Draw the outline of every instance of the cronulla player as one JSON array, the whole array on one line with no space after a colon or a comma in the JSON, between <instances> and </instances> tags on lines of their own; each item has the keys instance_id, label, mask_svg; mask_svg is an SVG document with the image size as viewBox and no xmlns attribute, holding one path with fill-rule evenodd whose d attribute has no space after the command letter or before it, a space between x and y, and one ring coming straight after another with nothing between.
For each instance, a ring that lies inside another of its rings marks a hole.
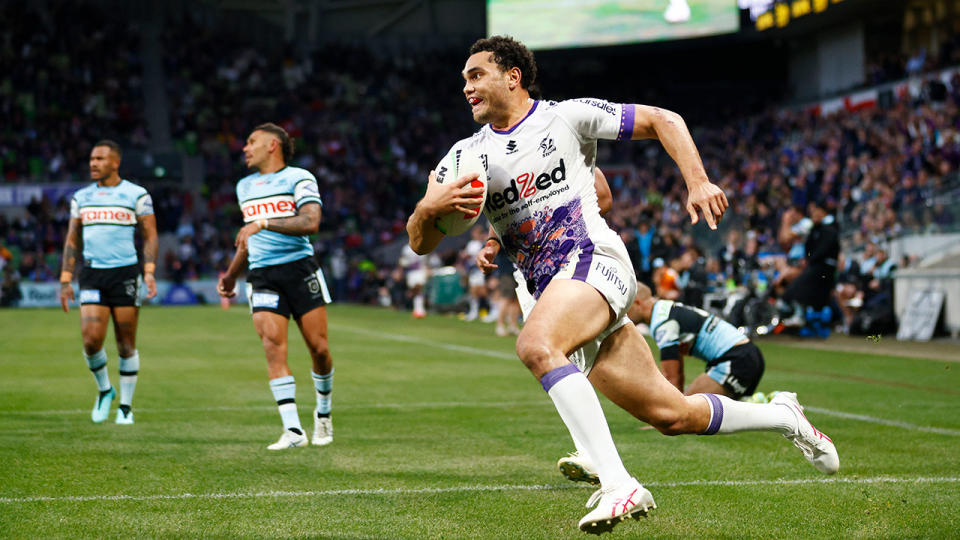
<instances>
[{"instance_id":1,"label":"cronulla player","mask_svg":"<svg viewBox=\"0 0 960 540\"><path fill-rule=\"evenodd\" d=\"M643 105L617 104L591 98L558 102L533 101L529 93L537 75L533 54L511 38L497 36L475 42L463 70L465 95L476 121L486 124L474 136L457 142L450 152L468 148L482 155L487 166L488 190L484 211L496 234L489 242L498 243L521 272L536 302L516 343L517 354L546 390L575 441L590 454L602 487L588 502L598 506L580 521L580 529L597 533L612 529L621 518L643 516L654 504L651 494L627 473L619 457L591 383L621 407L667 434L776 430L803 440L809 460L829 473L836 469L836 449L815 434L796 406L743 404L713 394L684 397L658 370L648 346L626 315L637 286L624 244L599 215L593 172L598 139L658 139L677 163L688 188L687 210L695 224L700 211L712 229L728 205L722 191L709 182L684 120L674 113ZM476 174L432 182L407 224L411 245L419 254L434 250L444 235L433 225L436 217L466 208L483 190L467 187ZM594 342L599 344L588 365L578 366L568 361L568 354Z\"/></svg>"},{"instance_id":2,"label":"cronulla player","mask_svg":"<svg viewBox=\"0 0 960 540\"><path fill-rule=\"evenodd\" d=\"M262 342L268 363L269 384L279 409L284 431L277 442L268 446L269 450L280 450L308 445L308 440L301 426L295 401L295 381L287 362L289 316L295 319L312 358L313 368L312 374L317 400L312 441L315 446L332 443L331 398L333 365L328 343L326 306L331 300L322 272L314 258L314 251L307 235L317 232L321 218L321 201L315 177L307 170L286 165L293 155L292 141L284 129L271 122L255 127L243 149L247 166L256 172L240 180L237 186L237 197L246 223L236 237L237 253L217 287L222 297L234 297L236 279L248 264L247 293L255 328Z\"/></svg>"},{"instance_id":3,"label":"cronulla player","mask_svg":"<svg viewBox=\"0 0 960 540\"><path fill-rule=\"evenodd\" d=\"M668 380L680 390L684 391L683 357L689 354L706 362L705 372L698 376L685 390L685 394L710 393L725 395L732 399L739 399L754 392L763 374L765 363L761 351L733 325L717 316L695 307L689 307L677 302L656 298L647 286L640 284L629 316L634 323L646 323L660 350L661 369Z\"/></svg>"},{"instance_id":4,"label":"cronulla player","mask_svg":"<svg viewBox=\"0 0 960 540\"><path fill-rule=\"evenodd\" d=\"M75 299L72 283L78 254L82 243L83 267L78 277L82 340L85 359L97 383L99 392L92 411L92 422L101 423L108 417L111 404L117 393L110 381L107 369L107 356L103 346L109 321L112 316L119 358L120 403L115 420L117 424L133 424L132 400L137 381L140 361L136 343L141 287L146 282L149 299L156 295L155 271L158 242L152 199L146 189L120 177L118 171L122 158L119 144L109 140L102 140L95 144L90 156L90 176L95 183L76 192L71 200L69 224L62 257L60 301L64 311L69 312L69 302ZM141 232L143 247L143 281L141 276L133 234L138 227Z\"/></svg>"}]
</instances>

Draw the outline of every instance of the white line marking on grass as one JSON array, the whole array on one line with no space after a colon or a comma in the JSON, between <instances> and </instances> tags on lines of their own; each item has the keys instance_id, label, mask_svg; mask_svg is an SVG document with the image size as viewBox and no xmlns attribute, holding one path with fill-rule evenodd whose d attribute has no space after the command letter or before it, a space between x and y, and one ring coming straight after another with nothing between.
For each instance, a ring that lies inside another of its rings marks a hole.
<instances>
[{"instance_id":1,"label":"white line marking on grass","mask_svg":"<svg viewBox=\"0 0 960 540\"><path fill-rule=\"evenodd\" d=\"M330 325L332 329L341 330L397 341L431 346L448 350L453 351L508 360L520 361L515 354L492 350L447 343L410 336L385 332L377 331L345 325Z\"/></svg>"},{"instance_id":2,"label":"white line marking on grass","mask_svg":"<svg viewBox=\"0 0 960 540\"><path fill-rule=\"evenodd\" d=\"M579 489L586 489L590 486L570 484L557 485L521 485L465 486L430 488L362 489L345 489L314 491L271 491L216 493L181 493L177 494L68 496L0 497L0 504L15 504L41 502L84 502L117 501L183 500L192 499L286 498L355 495L408 495L508 491L541 491ZM909 478L880 476L864 478L822 478L759 480L700 480L676 482L654 482L644 483L649 487L700 487L704 486L737 487L816 484L919 484L960 483L960 477L925 477Z\"/></svg>"},{"instance_id":3,"label":"white line marking on grass","mask_svg":"<svg viewBox=\"0 0 960 540\"><path fill-rule=\"evenodd\" d=\"M541 400L466 402L459 401L439 402L422 402L355 404L337 404L337 410L388 409L443 409L456 407L463 408L497 408L543 406L552 405L552 401L548 399ZM184 408L136 408L137 412L158 413L174 413L185 412L189 413L222 411L227 412L238 412L262 410L267 411L276 411L276 405L270 405L258 406L251 405L247 406L227 406ZM5 414L25 416L39 415L43 416L58 415L89 414L90 409L69 409L65 410L1 411Z\"/></svg>"},{"instance_id":4,"label":"white line marking on grass","mask_svg":"<svg viewBox=\"0 0 960 540\"><path fill-rule=\"evenodd\" d=\"M890 420L864 415L843 412L809 406L804 406L805 410L821 414L871 423L888 426L897 427L924 432L955 436L960 436L960 430L946 428L942 428L923 426L900 421Z\"/></svg>"}]
</instances>

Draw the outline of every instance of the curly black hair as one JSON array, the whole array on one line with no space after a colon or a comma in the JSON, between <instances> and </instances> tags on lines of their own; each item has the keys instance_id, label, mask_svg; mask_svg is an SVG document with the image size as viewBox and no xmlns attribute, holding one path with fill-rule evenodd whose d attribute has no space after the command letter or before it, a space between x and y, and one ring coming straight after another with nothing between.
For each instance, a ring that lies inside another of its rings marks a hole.
<instances>
[{"instance_id":1,"label":"curly black hair","mask_svg":"<svg viewBox=\"0 0 960 540\"><path fill-rule=\"evenodd\" d=\"M539 92L535 85L537 74L537 67L534 55L525 45L509 36L494 36L479 39L470 47L469 54L473 55L479 52L492 52L494 62L500 67L501 71L506 71L515 67L521 71L521 86L529 92Z\"/></svg>"},{"instance_id":2,"label":"curly black hair","mask_svg":"<svg viewBox=\"0 0 960 540\"><path fill-rule=\"evenodd\" d=\"M253 131L263 131L271 134L277 137L281 144L282 155L284 159L284 163L288 163L293 159L294 149L293 141L285 129L276 124L268 122L259 125L254 128Z\"/></svg>"}]
</instances>

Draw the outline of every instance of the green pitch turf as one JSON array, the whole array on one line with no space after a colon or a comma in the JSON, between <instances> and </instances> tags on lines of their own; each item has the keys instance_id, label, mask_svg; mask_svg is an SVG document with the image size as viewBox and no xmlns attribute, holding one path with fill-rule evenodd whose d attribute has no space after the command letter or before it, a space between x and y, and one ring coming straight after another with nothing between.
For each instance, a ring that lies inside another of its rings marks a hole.
<instances>
[{"instance_id":1,"label":"green pitch turf","mask_svg":"<svg viewBox=\"0 0 960 540\"><path fill-rule=\"evenodd\" d=\"M335 305L330 311L332 349L335 361L333 445L269 453L264 447L278 438L282 427L268 387L262 350L244 308L147 308L142 311L139 344L142 368L134 402L135 426L90 423L95 386L80 353L79 314L47 310L3 310L0 319L0 538L90 537L355 538L583 538L576 525L592 490L563 480L554 462L573 448L550 400L513 355L513 340L494 337L492 326L436 316L421 320L387 310ZM762 343L769 367L760 390L796 390L812 422L835 439L841 456L841 473L829 478L817 473L785 439L771 433L669 438L648 429L605 400L610 425L628 469L651 490L659 506L647 519L619 524L611 537L690 538L956 538L960 531L960 363L884 356L883 341L868 353L838 353ZM306 352L293 330L291 352L301 416L308 431L314 399ZM107 348L112 382L117 385L117 351L111 341ZM688 381L699 372L699 363L688 361Z\"/></svg>"}]
</instances>

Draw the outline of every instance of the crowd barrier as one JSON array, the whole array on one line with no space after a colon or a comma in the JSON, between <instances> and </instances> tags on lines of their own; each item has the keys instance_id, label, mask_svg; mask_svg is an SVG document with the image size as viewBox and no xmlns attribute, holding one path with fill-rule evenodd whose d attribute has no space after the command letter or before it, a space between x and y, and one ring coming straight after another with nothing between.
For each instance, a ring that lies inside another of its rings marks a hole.
<instances>
[{"instance_id":1,"label":"crowd barrier","mask_svg":"<svg viewBox=\"0 0 960 540\"><path fill-rule=\"evenodd\" d=\"M210 279L185 281L181 283L165 280L157 280L157 296L151 299L146 298L147 291L145 286L141 289L141 294L144 304L169 305L185 305L215 303L219 303L220 298L217 292L217 281ZM60 307L59 293L60 289L59 283L43 282L45 283L20 282L21 299L16 307ZM238 280L236 290L238 295L231 300L236 303L247 304L245 280ZM75 294L77 291L76 284L74 284Z\"/></svg>"}]
</instances>

